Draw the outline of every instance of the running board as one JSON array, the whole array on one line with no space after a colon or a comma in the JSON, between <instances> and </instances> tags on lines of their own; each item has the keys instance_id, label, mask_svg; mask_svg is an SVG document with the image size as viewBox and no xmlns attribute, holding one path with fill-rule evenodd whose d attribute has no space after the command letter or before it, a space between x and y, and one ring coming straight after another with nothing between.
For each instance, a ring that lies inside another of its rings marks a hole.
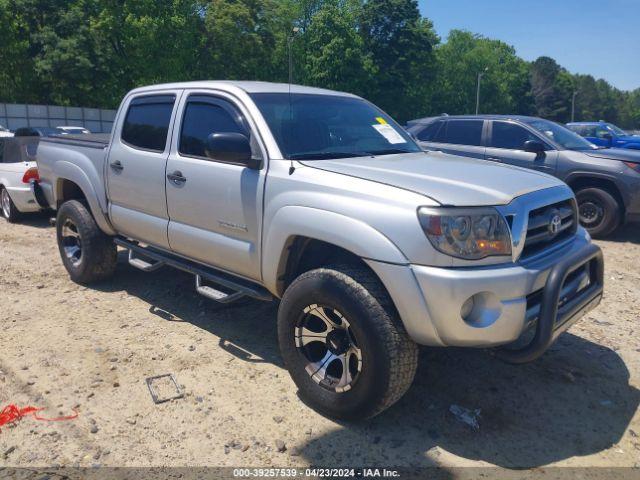
<instances>
[{"instance_id":1,"label":"running board","mask_svg":"<svg viewBox=\"0 0 640 480\"><path fill-rule=\"evenodd\" d=\"M116 237L113 242L129 251L129 264L146 272L150 272L165 266L172 267L196 275L196 291L203 296L221 303L229 303L245 296L264 301L271 301L273 298L270 292L263 287L252 282L223 271L194 262L153 247L142 247L136 242L122 238ZM232 292L228 293L207 285L203 285L203 279ZM136 254L150 260L147 261L135 256Z\"/></svg>"},{"instance_id":2,"label":"running board","mask_svg":"<svg viewBox=\"0 0 640 480\"><path fill-rule=\"evenodd\" d=\"M145 261L140 258L134 258L134 250L130 248L128 258L128 263L132 266L146 272L152 272L159 269L165 265L164 261L155 261L154 263L150 263Z\"/></svg>"},{"instance_id":3,"label":"running board","mask_svg":"<svg viewBox=\"0 0 640 480\"><path fill-rule=\"evenodd\" d=\"M202 285L202 278L200 275L196 275L196 289L197 293L210 299L216 301L220 303L230 303L246 295L242 292L236 291L236 292L229 294L216 289L210 286Z\"/></svg>"}]
</instances>

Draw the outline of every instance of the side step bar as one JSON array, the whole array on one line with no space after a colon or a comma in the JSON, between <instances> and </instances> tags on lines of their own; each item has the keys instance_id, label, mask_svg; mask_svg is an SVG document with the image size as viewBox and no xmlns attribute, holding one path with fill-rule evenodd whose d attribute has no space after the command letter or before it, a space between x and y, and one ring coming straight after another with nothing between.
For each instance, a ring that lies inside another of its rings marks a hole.
<instances>
[{"instance_id":1,"label":"side step bar","mask_svg":"<svg viewBox=\"0 0 640 480\"><path fill-rule=\"evenodd\" d=\"M202 285L202 275L196 275L196 291L200 294L212 300L216 301L220 303L230 303L246 295L242 292L238 291L230 294L225 293L210 286Z\"/></svg>"},{"instance_id":2,"label":"side step bar","mask_svg":"<svg viewBox=\"0 0 640 480\"><path fill-rule=\"evenodd\" d=\"M159 261L159 260L154 263L150 263L143 260L139 258L134 258L134 250L130 248L128 258L128 263L132 266L146 272L151 272L157 270L165 265L165 261Z\"/></svg>"},{"instance_id":3,"label":"side step bar","mask_svg":"<svg viewBox=\"0 0 640 480\"><path fill-rule=\"evenodd\" d=\"M196 291L203 296L221 303L229 303L245 296L264 301L271 301L273 298L270 292L261 286L228 273L187 260L170 253L151 247L142 247L138 243L122 238L115 238L113 242L129 251L129 264L146 272L152 272L164 266L172 267L196 275ZM204 280L220 286L232 293L227 293L210 286L202 284ZM136 257L136 254L143 258Z\"/></svg>"}]
</instances>

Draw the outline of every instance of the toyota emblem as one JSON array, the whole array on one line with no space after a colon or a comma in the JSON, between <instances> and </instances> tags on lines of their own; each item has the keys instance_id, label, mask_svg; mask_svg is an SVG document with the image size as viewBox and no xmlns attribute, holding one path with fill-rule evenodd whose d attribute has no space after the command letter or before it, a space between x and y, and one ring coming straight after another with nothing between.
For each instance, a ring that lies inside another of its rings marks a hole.
<instances>
[{"instance_id":1,"label":"toyota emblem","mask_svg":"<svg viewBox=\"0 0 640 480\"><path fill-rule=\"evenodd\" d=\"M551 218L548 227L549 233L551 236L555 236L558 232L560 229L562 223L562 219L559 214L554 214Z\"/></svg>"}]
</instances>

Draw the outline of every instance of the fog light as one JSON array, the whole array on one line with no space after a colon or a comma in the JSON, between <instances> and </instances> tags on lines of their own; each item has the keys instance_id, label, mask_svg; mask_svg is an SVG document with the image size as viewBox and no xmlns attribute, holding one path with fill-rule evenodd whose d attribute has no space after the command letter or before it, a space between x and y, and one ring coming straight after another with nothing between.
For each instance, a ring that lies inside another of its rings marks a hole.
<instances>
[{"instance_id":1,"label":"fog light","mask_svg":"<svg viewBox=\"0 0 640 480\"><path fill-rule=\"evenodd\" d=\"M461 317L467 324L475 328L482 328L490 326L498 320L502 312L502 304L496 295L491 292L480 292L467 299L461 308Z\"/></svg>"},{"instance_id":2,"label":"fog light","mask_svg":"<svg viewBox=\"0 0 640 480\"><path fill-rule=\"evenodd\" d=\"M471 313L473 309L474 305L474 298L473 296L466 300L461 309L461 317L466 320Z\"/></svg>"}]
</instances>

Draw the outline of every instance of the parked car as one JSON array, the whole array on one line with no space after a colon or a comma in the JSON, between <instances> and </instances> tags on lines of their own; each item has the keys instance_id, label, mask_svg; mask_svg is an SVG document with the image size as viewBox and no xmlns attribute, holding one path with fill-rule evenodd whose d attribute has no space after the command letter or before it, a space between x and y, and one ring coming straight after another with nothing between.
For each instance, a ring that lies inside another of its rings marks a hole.
<instances>
[{"instance_id":1,"label":"parked car","mask_svg":"<svg viewBox=\"0 0 640 480\"><path fill-rule=\"evenodd\" d=\"M14 135L11 131L2 125L0 123L0 137L13 137Z\"/></svg>"},{"instance_id":2,"label":"parked car","mask_svg":"<svg viewBox=\"0 0 640 480\"><path fill-rule=\"evenodd\" d=\"M34 158L28 154L28 146L34 142L34 138L24 137L0 137L0 201L2 216L9 222L16 222L23 213L38 212L40 208L31 189L30 182L38 179L37 165Z\"/></svg>"},{"instance_id":3,"label":"parked car","mask_svg":"<svg viewBox=\"0 0 640 480\"><path fill-rule=\"evenodd\" d=\"M91 134L90 130L87 129L83 127L73 126L57 126L56 128L62 131L61 133L64 134L75 134L73 135L82 134Z\"/></svg>"},{"instance_id":4,"label":"parked car","mask_svg":"<svg viewBox=\"0 0 640 480\"><path fill-rule=\"evenodd\" d=\"M640 136L632 135L618 127L610 123L602 121L598 122L577 122L567 124L567 127L596 145L609 148L613 147L618 148L633 149L640 150Z\"/></svg>"},{"instance_id":5,"label":"parked car","mask_svg":"<svg viewBox=\"0 0 640 480\"><path fill-rule=\"evenodd\" d=\"M425 153L393 119L367 101L353 95L314 88L257 82L210 82L204 81L137 88L126 95L118 112L111 139L55 137L41 139L38 161L41 179L37 186L50 206L57 209L56 231L61 258L72 280L85 284L112 277L116 266L116 245L129 250L129 264L146 272L169 266L194 273L196 292L224 304L245 296L263 300L280 299L277 324L280 351L304 401L327 416L353 419L375 416L399 399L410 386L417 368L418 344L437 346L498 347L497 356L519 364L539 357L562 332L601 301L603 262L600 250L578 224L574 194L563 182L549 175L438 153Z\"/></svg>"},{"instance_id":6,"label":"parked car","mask_svg":"<svg viewBox=\"0 0 640 480\"><path fill-rule=\"evenodd\" d=\"M420 145L426 150L440 150L448 153L528 168L554 175L567 183L574 191L578 200L580 223L594 236L609 236L623 221L640 221L640 152L620 149L601 149L563 126L553 122L534 117L518 116L483 115L478 116L446 116L411 121L408 125L409 132L417 138Z\"/></svg>"}]
</instances>

